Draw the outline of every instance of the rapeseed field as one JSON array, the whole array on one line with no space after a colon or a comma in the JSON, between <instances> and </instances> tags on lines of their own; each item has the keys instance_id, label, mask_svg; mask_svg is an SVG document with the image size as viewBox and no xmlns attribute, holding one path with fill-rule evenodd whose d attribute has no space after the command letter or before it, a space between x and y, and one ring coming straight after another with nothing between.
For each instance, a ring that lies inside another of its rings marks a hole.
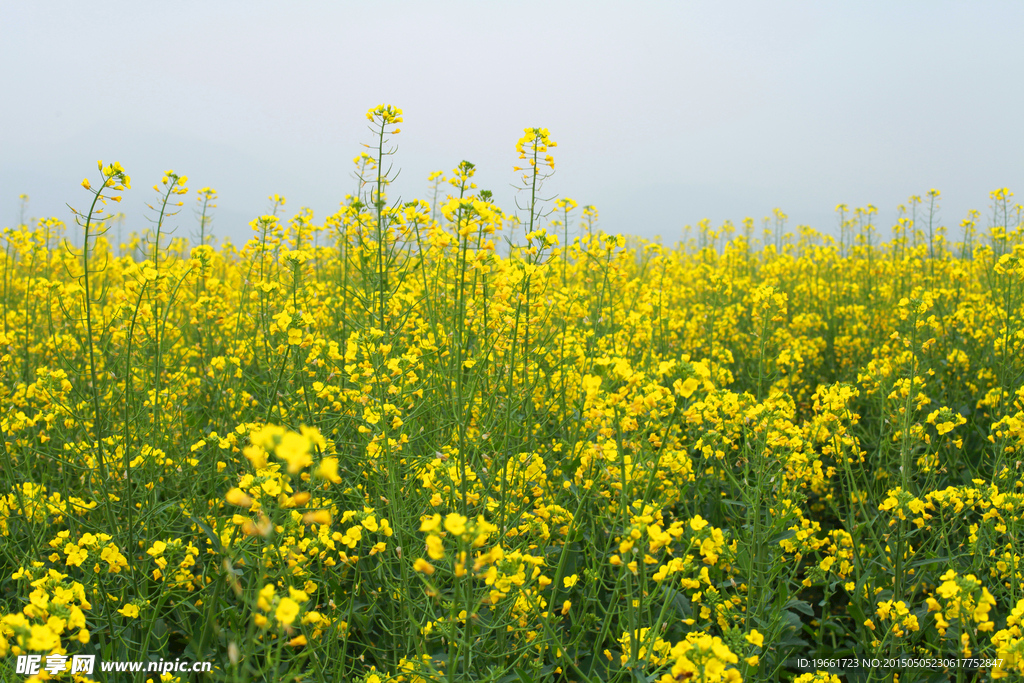
<instances>
[{"instance_id":1,"label":"rapeseed field","mask_svg":"<svg viewBox=\"0 0 1024 683\"><path fill-rule=\"evenodd\" d=\"M522 211L506 212L474 184L471 162L431 176L431 201L392 202L387 195L402 110L383 104L366 114L375 133L354 165L361 189L321 222L275 195L243 247L211 245L216 191L203 187L192 201L185 176L169 171L149 190L139 190L119 163L103 163L70 194L83 239L74 248L57 218L3 230L0 392L0 676L4 680L535 682L1012 680L1024 673L1024 482L1024 229L1009 189L993 191L988 216L970 215L955 242L936 222L939 191L911 198L893 229L878 225L876 209L838 207L839 235L786 227L785 214L713 228L705 221L673 247L604 233L595 207L547 197L556 144L546 129L529 127L512 152ZM19 655L92 655L101 660L213 662L211 673L119 674L15 671ZM122 246L111 241L116 203L128 192L151 192L155 227ZM200 212L200 234L190 240L165 234L169 218L190 204ZM941 661L928 667L887 664L902 658Z\"/></svg>"}]
</instances>

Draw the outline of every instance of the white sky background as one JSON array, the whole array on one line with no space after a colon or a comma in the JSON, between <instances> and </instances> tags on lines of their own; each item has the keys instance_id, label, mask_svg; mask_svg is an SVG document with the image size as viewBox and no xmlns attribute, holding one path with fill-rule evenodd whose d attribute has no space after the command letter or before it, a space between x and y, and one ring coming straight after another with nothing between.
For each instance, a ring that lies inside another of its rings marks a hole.
<instances>
[{"instance_id":1,"label":"white sky background","mask_svg":"<svg viewBox=\"0 0 1024 683\"><path fill-rule=\"evenodd\" d=\"M370 139L364 112L383 101L405 109L396 164L403 172L388 198L427 198L427 174L467 159L477 164L479 188L493 190L500 206L514 210L515 144L525 126L547 126L556 142L556 173L545 190L598 206L603 230L677 241L683 225L766 216L778 206L797 224L835 231L835 204L878 206L881 233L887 237L899 204L934 187L943 191L941 218L955 236L969 208L989 214L989 191L1006 185L1024 199L1024 56L1019 39L1024 3L625 2L346 2L6 3L0 11L0 226L16 224L20 192L30 195L29 216L71 218L65 203L84 208L83 177L97 178L96 159L121 162L134 181L121 207L128 215L126 231L146 227L144 204L166 168L190 178L185 210L171 223L186 237L195 229L195 190L210 185L220 193L213 231L239 243L249 236L248 221L267 210L271 192L287 196L287 216L308 205L319 224L354 188L351 160Z\"/></svg>"}]
</instances>

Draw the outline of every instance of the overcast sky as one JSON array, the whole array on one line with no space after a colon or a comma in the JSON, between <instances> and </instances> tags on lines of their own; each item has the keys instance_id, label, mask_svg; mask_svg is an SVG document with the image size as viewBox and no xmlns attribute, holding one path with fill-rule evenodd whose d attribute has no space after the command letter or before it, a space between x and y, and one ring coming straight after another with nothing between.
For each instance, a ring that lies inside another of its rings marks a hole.
<instances>
[{"instance_id":1,"label":"overcast sky","mask_svg":"<svg viewBox=\"0 0 1024 683\"><path fill-rule=\"evenodd\" d=\"M528 2L221 2L9 2L0 9L0 226L16 224L19 193L30 194L29 216L71 218L65 203L84 204L83 176L96 177L96 159L121 162L134 180L123 204L130 230L146 226L144 204L166 168L190 177L186 209L175 220L181 236L193 232L195 190L210 185L220 193L213 229L238 241L248 237L247 221L267 210L271 192L287 196L287 216L308 205L320 223L354 188L351 160L369 139L364 112L383 101L405 109L396 162L403 172L389 197L426 198L428 172L452 169L463 158L476 163L478 184L514 210L515 143L527 125L550 128L557 169L546 190L597 206L604 230L676 241L686 223L761 218L778 206L797 224L834 231L836 203L878 206L885 235L908 196L941 189L943 222L953 228L972 207L988 215L989 191L1002 186L1024 193L1024 57L1019 40L1024 2Z\"/></svg>"}]
</instances>

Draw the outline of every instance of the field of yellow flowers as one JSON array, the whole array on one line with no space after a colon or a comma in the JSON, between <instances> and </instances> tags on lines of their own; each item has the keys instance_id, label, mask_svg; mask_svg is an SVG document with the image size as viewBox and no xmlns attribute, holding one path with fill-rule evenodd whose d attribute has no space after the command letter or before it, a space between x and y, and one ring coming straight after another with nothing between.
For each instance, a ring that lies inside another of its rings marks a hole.
<instances>
[{"instance_id":1,"label":"field of yellow flowers","mask_svg":"<svg viewBox=\"0 0 1024 683\"><path fill-rule=\"evenodd\" d=\"M1024 482L1024 232L1009 190L994 191L986 227L973 215L956 244L934 222L939 192L913 199L884 240L873 209L840 209L838 238L805 229L789 234L781 211L755 236L754 221L699 230L674 248L603 233L594 208L538 199L554 167L548 130L529 128L517 146L523 212L516 219L474 186L472 163L432 177L433 202L389 203L386 193L400 110L382 105L367 113L376 134L355 163L362 192L318 224L306 209L287 220L278 196L243 248L211 246L207 222L217 194L199 190L202 233L191 243L162 233L188 191L185 177L169 171L154 187L156 227L121 248L108 241L113 205L132 184L121 164L101 164L74 199L84 246L72 249L56 218L3 230L0 390L0 680L104 680L102 673L17 674L17 655L90 654L106 660L179 659L214 663L209 674L136 674L136 681L579 682L965 680L1013 679L1024 673ZM883 664L899 657L944 660L931 668Z\"/></svg>"}]
</instances>

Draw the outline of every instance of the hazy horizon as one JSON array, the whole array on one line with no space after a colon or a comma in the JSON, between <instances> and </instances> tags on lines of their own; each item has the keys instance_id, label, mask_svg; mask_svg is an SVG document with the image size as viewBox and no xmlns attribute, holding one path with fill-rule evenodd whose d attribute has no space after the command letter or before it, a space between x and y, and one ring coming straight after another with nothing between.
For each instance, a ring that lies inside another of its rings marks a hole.
<instances>
[{"instance_id":1,"label":"hazy horizon","mask_svg":"<svg viewBox=\"0 0 1024 683\"><path fill-rule=\"evenodd\" d=\"M83 204L82 177L96 178L96 160L121 161L134 182L123 203L126 232L146 228L144 205L155 197L151 187L168 168L189 176L185 207L172 225L185 237L198 227L192 212L198 188L210 185L220 193L212 231L239 243L248 237L248 221L267 210L271 193L287 196L286 216L310 206L319 225L354 188L351 161L369 139L365 110L386 101L405 110L395 163L403 172L388 196L426 199L429 171L450 172L463 158L476 163L478 187L492 190L503 209L514 211L515 144L525 126L546 126L556 142L556 172L545 192L597 206L604 230L675 242L685 225L768 216L776 206L789 215L789 223L834 232L836 204L878 207L878 232L887 239L901 203L934 187L942 192L940 220L955 237L969 208L988 216L989 192L1002 186L1022 192L1024 135L1019 124L1024 57L998 29L1022 24L1024 5L1011 3L862 3L854 6L813 3L654 3L626 8L610 3L452 3L369 5L182 2L170 8L125 3L20 5L0 10L5 106L0 115L0 228L17 223L20 193L29 194L28 216L72 219L66 204Z\"/></svg>"}]
</instances>

